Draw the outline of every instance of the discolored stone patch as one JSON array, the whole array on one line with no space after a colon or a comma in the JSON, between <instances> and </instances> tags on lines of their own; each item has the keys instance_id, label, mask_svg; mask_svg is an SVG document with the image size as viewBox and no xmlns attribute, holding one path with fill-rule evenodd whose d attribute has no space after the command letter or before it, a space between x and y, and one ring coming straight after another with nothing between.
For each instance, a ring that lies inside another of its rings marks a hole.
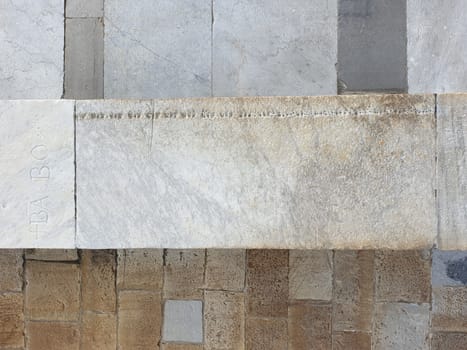
<instances>
[{"instance_id":1,"label":"discolored stone patch","mask_svg":"<svg viewBox=\"0 0 467 350\"><path fill-rule=\"evenodd\" d=\"M21 291L23 283L22 277L23 271L23 256L22 258L23 250L14 250L0 249L0 291Z\"/></svg>"},{"instance_id":2,"label":"discolored stone patch","mask_svg":"<svg viewBox=\"0 0 467 350\"><path fill-rule=\"evenodd\" d=\"M198 343L202 343L203 339L203 305L202 301L196 300L166 300L164 304L162 338L164 342Z\"/></svg>"},{"instance_id":3,"label":"discolored stone patch","mask_svg":"<svg viewBox=\"0 0 467 350\"><path fill-rule=\"evenodd\" d=\"M92 350L115 350L117 345L117 319L115 314L87 312L82 313L81 338L81 349Z\"/></svg>"},{"instance_id":4,"label":"discolored stone patch","mask_svg":"<svg viewBox=\"0 0 467 350\"><path fill-rule=\"evenodd\" d=\"M467 251L443 251L435 249L433 252L432 275L432 287L441 286L460 286L467 285Z\"/></svg>"},{"instance_id":5,"label":"discolored stone patch","mask_svg":"<svg viewBox=\"0 0 467 350\"><path fill-rule=\"evenodd\" d=\"M25 252L25 258L29 260L52 261L77 261L79 258L77 249L27 249Z\"/></svg>"},{"instance_id":6,"label":"discolored stone patch","mask_svg":"<svg viewBox=\"0 0 467 350\"><path fill-rule=\"evenodd\" d=\"M80 333L78 325L74 323L48 322L34 322L27 322L27 349L35 350L36 349L59 350L79 350Z\"/></svg>"},{"instance_id":7,"label":"discolored stone patch","mask_svg":"<svg viewBox=\"0 0 467 350\"><path fill-rule=\"evenodd\" d=\"M371 333L355 332L335 332L332 336L332 350L371 350Z\"/></svg>"},{"instance_id":8,"label":"discolored stone patch","mask_svg":"<svg viewBox=\"0 0 467 350\"><path fill-rule=\"evenodd\" d=\"M191 344L180 344L169 343L165 344L162 344L161 350L202 350L204 349L203 345Z\"/></svg>"},{"instance_id":9,"label":"discolored stone patch","mask_svg":"<svg viewBox=\"0 0 467 350\"><path fill-rule=\"evenodd\" d=\"M117 279L117 288L121 290L129 290L133 289L138 290L151 290L156 291L162 289L163 273L163 249L132 249L130 250L118 250L118 256Z\"/></svg>"},{"instance_id":10,"label":"discolored stone patch","mask_svg":"<svg viewBox=\"0 0 467 350\"><path fill-rule=\"evenodd\" d=\"M432 327L434 331L466 332L467 332L467 288L463 287L435 287L433 291L432 320Z\"/></svg>"},{"instance_id":11,"label":"discolored stone patch","mask_svg":"<svg viewBox=\"0 0 467 350\"><path fill-rule=\"evenodd\" d=\"M454 350L467 349L467 333L454 333L448 332L450 333L435 333L432 335L431 350Z\"/></svg>"},{"instance_id":12,"label":"discolored stone patch","mask_svg":"<svg viewBox=\"0 0 467 350\"><path fill-rule=\"evenodd\" d=\"M271 319L251 318L246 320L246 350L282 350L287 349L287 341L288 337L287 328L287 319Z\"/></svg>"},{"instance_id":13,"label":"discolored stone patch","mask_svg":"<svg viewBox=\"0 0 467 350\"><path fill-rule=\"evenodd\" d=\"M23 295L20 293L4 293L0 295L0 349L22 347L24 344L24 334L23 336L24 328L23 303Z\"/></svg>"},{"instance_id":14,"label":"discolored stone patch","mask_svg":"<svg viewBox=\"0 0 467 350\"><path fill-rule=\"evenodd\" d=\"M231 291L240 291L244 289L245 279L245 273L246 251L242 249L208 249L207 252L206 277L206 289L213 289Z\"/></svg>"}]
</instances>

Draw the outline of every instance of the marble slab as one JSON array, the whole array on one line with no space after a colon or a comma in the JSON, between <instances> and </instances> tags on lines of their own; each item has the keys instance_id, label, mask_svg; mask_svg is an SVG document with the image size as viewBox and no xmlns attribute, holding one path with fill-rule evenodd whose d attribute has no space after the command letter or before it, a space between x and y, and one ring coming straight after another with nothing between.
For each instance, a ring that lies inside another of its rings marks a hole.
<instances>
[{"instance_id":1,"label":"marble slab","mask_svg":"<svg viewBox=\"0 0 467 350\"><path fill-rule=\"evenodd\" d=\"M76 101L76 118L77 246L81 248L129 248L150 247L179 248L243 247L254 248L387 248L402 249L431 247L436 239L435 182L435 136L434 95L372 95L368 96L185 99L146 101Z\"/></svg>"},{"instance_id":2,"label":"marble slab","mask_svg":"<svg viewBox=\"0 0 467 350\"><path fill-rule=\"evenodd\" d=\"M0 232L0 248L74 248L75 242L74 166L74 123L73 116L74 102L62 100L25 101L20 100L4 101L0 100Z\"/></svg>"}]
</instances>

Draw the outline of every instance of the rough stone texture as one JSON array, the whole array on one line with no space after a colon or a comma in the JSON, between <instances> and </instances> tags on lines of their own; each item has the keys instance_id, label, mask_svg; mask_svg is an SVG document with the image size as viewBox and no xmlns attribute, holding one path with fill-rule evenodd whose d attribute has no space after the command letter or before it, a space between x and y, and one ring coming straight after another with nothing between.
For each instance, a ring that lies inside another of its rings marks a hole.
<instances>
[{"instance_id":1,"label":"rough stone texture","mask_svg":"<svg viewBox=\"0 0 467 350\"><path fill-rule=\"evenodd\" d=\"M274 95L306 95L335 94L337 87L336 81L337 43L337 0L324 2L316 1L295 0L286 2L277 0L272 1L266 0L255 1L241 0L233 4L228 2L216 0L213 5L213 94L217 96Z\"/></svg>"},{"instance_id":2,"label":"rough stone texture","mask_svg":"<svg viewBox=\"0 0 467 350\"><path fill-rule=\"evenodd\" d=\"M432 335L431 350L439 350L460 349L467 349L467 333L436 333Z\"/></svg>"},{"instance_id":3,"label":"rough stone texture","mask_svg":"<svg viewBox=\"0 0 467 350\"><path fill-rule=\"evenodd\" d=\"M431 286L431 258L429 250L421 251L377 251L375 265L375 283L376 301L401 301L417 303L430 302Z\"/></svg>"},{"instance_id":4,"label":"rough stone texture","mask_svg":"<svg viewBox=\"0 0 467 350\"><path fill-rule=\"evenodd\" d=\"M161 293L142 291L120 291L119 296L118 323L118 350L148 349L159 349L160 334L161 330Z\"/></svg>"},{"instance_id":5,"label":"rough stone texture","mask_svg":"<svg viewBox=\"0 0 467 350\"><path fill-rule=\"evenodd\" d=\"M288 331L289 335L288 350L298 350L315 348L318 349L331 349L332 345L331 330L331 318L332 310L331 305L323 304L318 304L308 301L292 301L289 306L289 318Z\"/></svg>"},{"instance_id":6,"label":"rough stone texture","mask_svg":"<svg viewBox=\"0 0 467 350\"><path fill-rule=\"evenodd\" d=\"M334 260L334 284L333 307L333 330L338 331L371 331L374 297L374 251L335 251ZM348 338L344 333L341 340L346 343ZM360 341L359 338L355 341Z\"/></svg>"},{"instance_id":7,"label":"rough stone texture","mask_svg":"<svg viewBox=\"0 0 467 350\"><path fill-rule=\"evenodd\" d=\"M272 319L250 318L252 319L247 319L245 332L246 338L246 350L282 350L287 349L288 338L287 327L287 319Z\"/></svg>"},{"instance_id":8,"label":"rough stone texture","mask_svg":"<svg viewBox=\"0 0 467 350\"><path fill-rule=\"evenodd\" d=\"M433 290L432 323L432 327L434 331L467 332L467 287L434 287Z\"/></svg>"},{"instance_id":9,"label":"rough stone texture","mask_svg":"<svg viewBox=\"0 0 467 350\"><path fill-rule=\"evenodd\" d=\"M332 350L371 350L371 334L367 333L357 332L335 332L332 337Z\"/></svg>"},{"instance_id":10,"label":"rough stone texture","mask_svg":"<svg viewBox=\"0 0 467 350\"><path fill-rule=\"evenodd\" d=\"M344 86L344 90L351 91L373 91L390 90L407 91L407 61L406 0L394 0L390 1L382 0L339 0L338 49L338 78Z\"/></svg>"},{"instance_id":11,"label":"rough stone texture","mask_svg":"<svg viewBox=\"0 0 467 350\"><path fill-rule=\"evenodd\" d=\"M0 101L0 124L9 126L0 128L0 192L3 196L0 200L0 230L2 234L1 248L31 248L35 247L60 248L74 248L75 225L74 220L74 138L73 101ZM9 60L14 61L10 54Z\"/></svg>"},{"instance_id":12,"label":"rough stone texture","mask_svg":"<svg viewBox=\"0 0 467 350\"><path fill-rule=\"evenodd\" d=\"M201 299L203 294L202 290L204 282L204 274L205 252L204 250L167 250L165 258L164 293L164 298L181 299Z\"/></svg>"},{"instance_id":13,"label":"rough stone texture","mask_svg":"<svg viewBox=\"0 0 467 350\"><path fill-rule=\"evenodd\" d=\"M163 249L139 249L137 250L118 250L118 256L117 279L117 288L121 290L129 289L144 290L152 290L156 291L162 289L163 273Z\"/></svg>"},{"instance_id":14,"label":"rough stone texture","mask_svg":"<svg viewBox=\"0 0 467 350\"><path fill-rule=\"evenodd\" d=\"M36 261L26 261L26 278L25 301L25 314L28 320L48 320L73 321L78 320L80 309L80 273L78 265L67 263L41 262Z\"/></svg>"},{"instance_id":15,"label":"rough stone texture","mask_svg":"<svg viewBox=\"0 0 467 350\"><path fill-rule=\"evenodd\" d=\"M162 333L162 340L167 341L193 343L203 343L203 305L202 301L192 300L166 300L164 308L164 317Z\"/></svg>"},{"instance_id":16,"label":"rough stone texture","mask_svg":"<svg viewBox=\"0 0 467 350\"><path fill-rule=\"evenodd\" d=\"M0 41L2 45L2 54L0 58L0 99L18 99L25 98L30 99L61 98L63 89L64 8L63 0L38 0L30 3L1 0L0 5ZM4 121L0 121L2 125L6 125Z\"/></svg>"},{"instance_id":17,"label":"rough stone texture","mask_svg":"<svg viewBox=\"0 0 467 350\"><path fill-rule=\"evenodd\" d=\"M438 177L439 249L467 249L467 193L467 94L438 95L437 131L438 143L437 155L438 159L437 173ZM458 71L458 65L450 80L459 77L466 81ZM459 1L455 1L445 8L450 10L454 10ZM452 48L458 52L455 44ZM459 53L460 57L466 56Z\"/></svg>"},{"instance_id":18,"label":"rough stone texture","mask_svg":"<svg viewBox=\"0 0 467 350\"><path fill-rule=\"evenodd\" d=\"M20 293L2 293L0 296L0 349L10 348L24 347L24 327L23 304L23 295Z\"/></svg>"},{"instance_id":19,"label":"rough stone texture","mask_svg":"<svg viewBox=\"0 0 467 350\"><path fill-rule=\"evenodd\" d=\"M148 1L140 2L135 6L133 0L105 1L105 84L105 98L154 98L200 96L210 96L211 90L211 0L191 2L184 0Z\"/></svg>"},{"instance_id":20,"label":"rough stone texture","mask_svg":"<svg viewBox=\"0 0 467 350\"><path fill-rule=\"evenodd\" d=\"M0 292L13 291L22 291L23 281L23 250L5 250L1 249L0 252Z\"/></svg>"},{"instance_id":21,"label":"rough stone texture","mask_svg":"<svg viewBox=\"0 0 467 350\"><path fill-rule=\"evenodd\" d=\"M467 251L447 251L433 250L432 257L432 287L443 286L467 286Z\"/></svg>"},{"instance_id":22,"label":"rough stone texture","mask_svg":"<svg viewBox=\"0 0 467 350\"><path fill-rule=\"evenodd\" d=\"M434 188L434 96L378 95L328 97L161 100L155 101L155 118L151 121L151 102L77 102L77 242L80 247L109 248L121 247L234 248L337 248L410 248L431 247L435 241L436 223ZM120 191L102 191L101 188L118 188ZM112 211L107 210L108 203L113 203Z\"/></svg>"},{"instance_id":23,"label":"rough stone texture","mask_svg":"<svg viewBox=\"0 0 467 350\"><path fill-rule=\"evenodd\" d=\"M104 31L103 20L99 18L67 18L66 23L65 68L65 76L64 97L76 99L103 98L104 94L103 88L104 72Z\"/></svg>"},{"instance_id":24,"label":"rough stone texture","mask_svg":"<svg viewBox=\"0 0 467 350\"><path fill-rule=\"evenodd\" d=\"M243 291L245 282L246 253L245 250L235 249L231 250L223 249L207 249L206 274L206 289L214 289L234 291Z\"/></svg>"},{"instance_id":25,"label":"rough stone texture","mask_svg":"<svg viewBox=\"0 0 467 350\"><path fill-rule=\"evenodd\" d=\"M104 0L66 0L66 17L101 17L104 15L103 10L104 4Z\"/></svg>"},{"instance_id":26,"label":"rough stone texture","mask_svg":"<svg viewBox=\"0 0 467 350\"><path fill-rule=\"evenodd\" d=\"M460 73L465 65L465 58L467 54L467 43L466 39L467 29L467 23L464 16L466 9L465 0L434 0L430 1L420 0L408 0L407 5L407 25L408 39L407 44L408 66L408 87L410 93L431 92L454 92L467 90L467 81L464 74Z\"/></svg>"},{"instance_id":27,"label":"rough stone texture","mask_svg":"<svg viewBox=\"0 0 467 350\"><path fill-rule=\"evenodd\" d=\"M84 312L82 316L81 337L80 344L81 342L81 349L92 350L115 350L117 346L117 320L115 315L111 314L88 312Z\"/></svg>"},{"instance_id":28,"label":"rough stone texture","mask_svg":"<svg viewBox=\"0 0 467 350\"><path fill-rule=\"evenodd\" d=\"M80 333L78 325L73 323L47 322L28 322L26 331L28 335L27 340L27 349L35 350L36 349L59 350L80 350Z\"/></svg>"},{"instance_id":29,"label":"rough stone texture","mask_svg":"<svg viewBox=\"0 0 467 350\"><path fill-rule=\"evenodd\" d=\"M247 250L247 313L249 317L287 317L288 293L288 250Z\"/></svg>"},{"instance_id":30,"label":"rough stone texture","mask_svg":"<svg viewBox=\"0 0 467 350\"><path fill-rule=\"evenodd\" d=\"M25 252L25 258L28 260L53 261L76 261L79 259L77 249L27 249Z\"/></svg>"},{"instance_id":31,"label":"rough stone texture","mask_svg":"<svg viewBox=\"0 0 467 350\"><path fill-rule=\"evenodd\" d=\"M205 350L213 350L228 349L243 350L245 340L244 336L245 322L244 315L245 305L243 293L237 293L218 291L205 291L205 312L204 316L205 336Z\"/></svg>"},{"instance_id":32,"label":"rough stone texture","mask_svg":"<svg viewBox=\"0 0 467 350\"><path fill-rule=\"evenodd\" d=\"M289 299L331 300L332 296L332 277L333 273L332 258L332 251L317 251L291 250L289 253Z\"/></svg>"},{"instance_id":33,"label":"rough stone texture","mask_svg":"<svg viewBox=\"0 0 467 350\"><path fill-rule=\"evenodd\" d=\"M84 250L82 253L81 265L82 277L82 309L88 311L111 312L115 312L116 308L115 273L115 253L111 251Z\"/></svg>"},{"instance_id":34,"label":"rough stone texture","mask_svg":"<svg viewBox=\"0 0 467 350\"><path fill-rule=\"evenodd\" d=\"M372 342L372 349L398 350L402 349L421 350L429 349L429 304L384 303L375 305L375 315Z\"/></svg>"}]
</instances>

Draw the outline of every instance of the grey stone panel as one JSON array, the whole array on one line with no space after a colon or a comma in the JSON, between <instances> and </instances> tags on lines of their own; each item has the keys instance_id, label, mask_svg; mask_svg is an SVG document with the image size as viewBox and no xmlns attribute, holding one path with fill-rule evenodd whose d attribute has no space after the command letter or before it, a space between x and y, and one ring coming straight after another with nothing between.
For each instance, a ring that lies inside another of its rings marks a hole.
<instances>
[{"instance_id":1,"label":"grey stone panel","mask_svg":"<svg viewBox=\"0 0 467 350\"><path fill-rule=\"evenodd\" d=\"M104 0L66 0L66 17L80 17L84 18L93 17L101 17L105 14L103 13L104 5ZM108 2L113 1L111 0L107 0Z\"/></svg>"},{"instance_id":2,"label":"grey stone panel","mask_svg":"<svg viewBox=\"0 0 467 350\"><path fill-rule=\"evenodd\" d=\"M203 303L199 300L166 300L164 308L164 319L162 333L162 340L165 341L193 343L203 343Z\"/></svg>"},{"instance_id":3,"label":"grey stone panel","mask_svg":"<svg viewBox=\"0 0 467 350\"><path fill-rule=\"evenodd\" d=\"M450 286L467 286L467 251L447 251L433 250L432 277L432 283L433 287Z\"/></svg>"}]
</instances>

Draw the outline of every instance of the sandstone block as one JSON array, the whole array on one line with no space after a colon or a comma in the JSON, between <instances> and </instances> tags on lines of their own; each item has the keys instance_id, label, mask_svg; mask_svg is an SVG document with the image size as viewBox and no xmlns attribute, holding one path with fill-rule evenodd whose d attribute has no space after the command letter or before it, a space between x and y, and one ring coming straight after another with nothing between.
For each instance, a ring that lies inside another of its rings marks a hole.
<instances>
[{"instance_id":1,"label":"sandstone block","mask_svg":"<svg viewBox=\"0 0 467 350\"><path fill-rule=\"evenodd\" d=\"M201 299L203 294L202 290L204 282L204 274L205 252L204 250L172 250L168 249L166 255L165 259L166 265L165 264L164 298L180 299Z\"/></svg>"},{"instance_id":2,"label":"sandstone block","mask_svg":"<svg viewBox=\"0 0 467 350\"><path fill-rule=\"evenodd\" d=\"M5 349L23 347L24 345L24 327L23 304L23 295L20 293L2 293L0 296L0 348Z\"/></svg>"},{"instance_id":3,"label":"sandstone block","mask_svg":"<svg viewBox=\"0 0 467 350\"><path fill-rule=\"evenodd\" d=\"M332 336L332 350L371 350L371 333L355 332L335 332Z\"/></svg>"},{"instance_id":4,"label":"sandstone block","mask_svg":"<svg viewBox=\"0 0 467 350\"><path fill-rule=\"evenodd\" d=\"M76 261L79 259L78 255L78 251L75 249L27 249L24 257L28 260L52 261Z\"/></svg>"},{"instance_id":5,"label":"sandstone block","mask_svg":"<svg viewBox=\"0 0 467 350\"><path fill-rule=\"evenodd\" d=\"M83 312L82 319L80 344L82 349L91 350L115 350L117 346L117 319L115 314L88 312Z\"/></svg>"},{"instance_id":6,"label":"sandstone block","mask_svg":"<svg viewBox=\"0 0 467 350\"><path fill-rule=\"evenodd\" d=\"M241 291L244 289L245 279L246 254L245 250L237 249L208 249L207 252L206 275L206 288L231 291Z\"/></svg>"},{"instance_id":7,"label":"sandstone block","mask_svg":"<svg viewBox=\"0 0 467 350\"><path fill-rule=\"evenodd\" d=\"M287 331L287 319L275 319L247 318L246 323L246 350L282 350L287 349L288 334Z\"/></svg>"},{"instance_id":8,"label":"sandstone block","mask_svg":"<svg viewBox=\"0 0 467 350\"><path fill-rule=\"evenodd\" d=\"M121 290L129 290L133 289L138 290L150 290L157 291L162 289L163 273L163 249L130 249L128 250L119 250L118 253L117 280L117 288Z\"/></svg>"},{"instance_id":9,"label":"sandstone block","mask_svg":"<svg viewBox=\"0 0 467 350\"><path fill-rule=\"evenodd\" d=\"M467 348L467 333L454 333L448 332L450 333L434 333L432 336L431 350L459 349Z\"/></svg>"},{"instance_id":10,"label":"sandstone block","mask_svg":"<svg viewBox=\"0 0 467 350\"><path fill-rule=\"evenodd\" d=\"M36 349L59 350L80 350L80 333L78 325L74 323L48 322L38 322L34 321L32 322L27 322L27 326L26 330L27 336L27 349Z\"/></svg>"},{"instance_id":11,"label":"sandstone block","mask_svg":"<svg viewBox=\"0 0 467 350\"><path fill-rule=\"evenodd\" d=\"M0 291L4 292L7 291L22 291L23 283L23 250L0 250Z\"/></svg>"},{"instance_id":12,"label":"sandstone block","mask_svg":"<svg viewBox=\"0 0 467 350\"><path fill-rule=\"evenodd\" d=\"M433 290L432 315L432 327L434 331L467 332L467 287L434 287Z\"/></svg>"}]
</instances>

